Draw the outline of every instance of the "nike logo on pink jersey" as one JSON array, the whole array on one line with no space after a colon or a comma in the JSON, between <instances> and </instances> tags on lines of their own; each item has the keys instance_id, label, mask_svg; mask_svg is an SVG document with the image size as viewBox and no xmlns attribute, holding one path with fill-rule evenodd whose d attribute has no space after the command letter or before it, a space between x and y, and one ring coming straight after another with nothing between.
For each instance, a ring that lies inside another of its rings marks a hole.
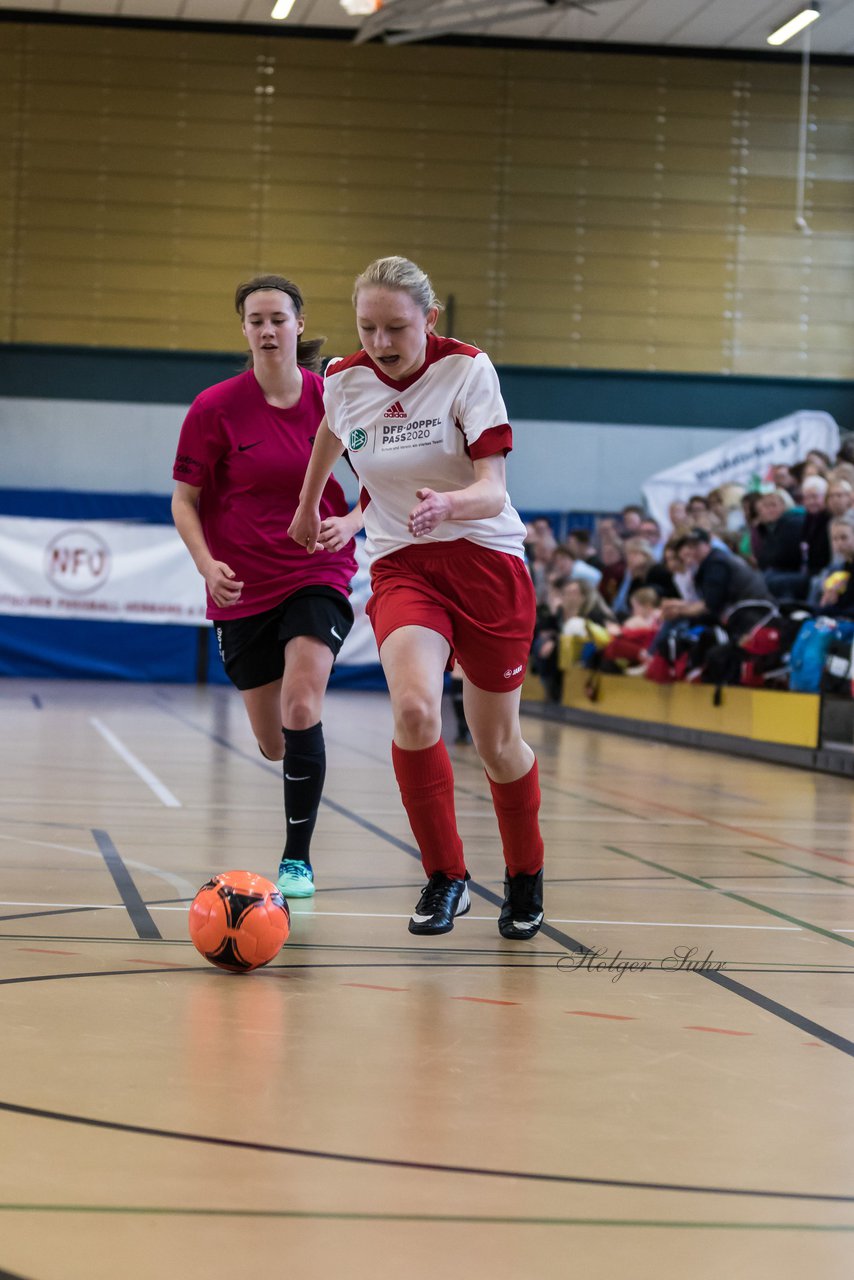
<instances>
[{"instance_id":1,"label":"nike logo on pink jersey","mask_svg":"<svg viewBox=\"0 0 854 1280\"><path fill-rule=\"evenodd\" d=\"M387 419L391 418L396 419L405 419L407 415L406 411L398 399L384 411L383 417Z\"/></svg>"}]
</instances>

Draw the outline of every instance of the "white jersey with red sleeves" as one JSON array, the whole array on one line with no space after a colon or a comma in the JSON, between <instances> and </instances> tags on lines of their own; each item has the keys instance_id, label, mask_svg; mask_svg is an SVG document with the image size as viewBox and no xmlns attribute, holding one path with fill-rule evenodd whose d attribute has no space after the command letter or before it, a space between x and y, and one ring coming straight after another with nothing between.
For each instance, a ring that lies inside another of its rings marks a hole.
<instances>
[{"instance_id":1,"label":"white jersey with red sleeves","mask_svg":"<svg viewBox=\"0 0 854 1280\"><path fill-rule=\"evenodd\" d=\"M525 527L507 497L501 514L491 518L442 522L430 535L415 538L408 530L409 514L418 505L417 490L425 488L448 493L471 485L475 479L473 460L507 452L512 448L512 435L495 370L488 356L478 348L429 334L424 364L410 377L397 381L379 370L364 351L330 361L325 373L324 402L329 428L343 443L361 483L368 558L372 561L412 544L465 538L480 546L524 557Z\"/></svg>"}]
</instances>

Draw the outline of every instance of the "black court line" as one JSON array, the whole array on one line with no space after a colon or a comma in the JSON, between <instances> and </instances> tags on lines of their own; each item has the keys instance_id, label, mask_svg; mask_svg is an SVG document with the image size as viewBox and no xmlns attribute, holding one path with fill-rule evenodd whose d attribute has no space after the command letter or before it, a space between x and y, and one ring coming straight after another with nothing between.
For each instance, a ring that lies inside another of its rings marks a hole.
<instances>
[{"instance_id":1,"label":"black court line","mask_svg":"<svg viewBox=\"0 0 854 1280\"><path fill-rule=\"evenodd\" d=\"M766 1222L696 1220L559 1217L504 1215L295 1210L240 1209L218 1206L198 1207L131 1205L23 1203L0 1203L0 1212L9 1213L81 1215L114 1217L191 1218L214 1218L268 1222L306 1221L311 1222L398 1223L420 1225L438 1224L484 1226L517 1226L615 1228L671 1230L692 1230L836 1233L854 1232L854 1224L840 1223Z\"/></svg>"},{"instance_id":2,"label":"black court line","mask_svg":"<svg viewBox=\"0 0 854 1280\"><path fill-rule=\"evenodd\" d=\"M808 1025L811 1029L810 1033L830 1046L854 1056L854 1044L781 1004L767 999L744 985L728 979L719 983L733 993L801 1029ZM321 803L421 862L418 850L343 806L323 796ZM278 771L249 755L222 738L199 726L180 714L169 711L195 730L252 763L278 775ZM572 951L587 954L595 954L595 948L589 947L550 925L544 923L540 932ZM487 901L500 906L503 900L473 880L468 887ZM722 978L719 974L697 969L698 976L714 981ZM672 872L670 868L653 864L658 871ZM568 794L552 784L548 789Z\"/></svg>"},{"instance_id":3,"label":"black court line","mask_svg":"<svg viewBox=\"0 0 854 1280\"><path fill-rule=\"evenodd\" d=\"M110 836L103 830L93 829L92 833L136 931L139 939L162 939L162 936Z\"/></svg>"},{"instance_id":4,"label":"black court line","mask_svg":"<svg viewBox=\"0 0 854 1280\"><path fill-rule=\"evenodd\" d=\"M27 1280L27 1278L22 1276L18 1273L13 1273L0 1267L0 1280Z\"/></svg>"},{"instance_id":5,"label":"black court line","mask_svg":"<svg viewBox=\"0 0 854 1280\"><path fill-rule=\"evenodd\" d=\"M462 968L494 971L525 969L550 969L552 965L542 961L465 961L456 958L398 961L321 961L266 967L265 973L280 977L297 976L304 971L339 970L346 972L357 970L411 970L418 974L434 969L446 968L458 971ZM114 977L161 976L168 974L181 974L211 980L218 976L214 967L187 965L171 966L157 963L148 968L92 971L31 975L0 979L0 986L23 985L36 983ZM842 1048L851 1043L841 1038L836 1044L832 1034L809 1020L787 1011L791 1015L786 1020L836 1048ZM728 985L736 994L749 993L745 998L755 998L755 1002L774 1014L785 1008L728 979L723 985ZM736 969L740 973L800 975L815 976L816 970L768 969ZM853 970L828 973L821 971L818 976L854 976ZM231 980L247 981L247 975L231 975ZM649 972L670 972L650 968Z\"/></svg>"},{"instance_id":6,"label":"black court line","mask_svg":"<svg viewBox=\"0 0 854 1280\"><path fill-rule=\"evenodd\" d=\"M729 990L768 1012L849 1056L854 1057L854 1043L788 1008L780 1003L753 990L734 980L721 972L698 970L699 975Z\"/></svg>"},{"instance_id":7,"label":"black court line","mask_svg":"<svg viewBox=\"0 0 854 1280\"><path fill-rule=\"evenodd\" d=\"M0 1101L0 1110L10 1114L141 1136L159 1138L223 1148L365 1166L512 1180L625 1189L824 1203L854 1203L854 1195L849 1194L790 1191L617 1179L417 1161L256 1142L119 1122Z\"/></svg>"},{"instance_id":8,"label":"black court line","mask_svg":"<svg viewBox=\"0 0 854 1280\"><path fill-rule=\"evenodd\" d=\"M31 919L104 910L108 907L90 905L81 907L61 908L20 913L0 916L0 923L23 919Z\"/></svg>"}]
</instances>

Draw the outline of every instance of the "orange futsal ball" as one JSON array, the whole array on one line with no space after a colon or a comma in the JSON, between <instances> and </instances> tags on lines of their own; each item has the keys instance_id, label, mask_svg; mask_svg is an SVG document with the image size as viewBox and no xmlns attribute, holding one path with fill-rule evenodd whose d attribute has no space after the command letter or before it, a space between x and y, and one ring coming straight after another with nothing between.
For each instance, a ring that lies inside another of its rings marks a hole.
<instances>
[{"instance_id":1,"label":"orange futsal ball","mask_svg":"<svg viewBox=\"0 0 854 1280\"><path fill-rule=\"evenodd\" d=\"M189 933L196 950L215 966L234 972L246 972L269 963L278 953L289 936L290 917L287 901L274 883L252 872L236 870L214 875L198 892L189 910Z\"/></svg>"}]
</instances>

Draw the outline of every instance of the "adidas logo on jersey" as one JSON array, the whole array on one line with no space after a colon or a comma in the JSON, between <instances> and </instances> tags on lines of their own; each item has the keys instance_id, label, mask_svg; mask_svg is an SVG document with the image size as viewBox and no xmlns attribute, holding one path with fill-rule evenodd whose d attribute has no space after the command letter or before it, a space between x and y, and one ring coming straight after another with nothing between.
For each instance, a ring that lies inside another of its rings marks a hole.
<instances>
[{"instance_id":1,"label":"adidas logo on jersey","mask_svg":"<svg viewBox=\"0 0 854 1280\"><path fill-rule=\"evenodd\" d=\"M383 414L383 419L406 419L407 413L399 400L388 407Z\"/></svg>"}]
</instances>

